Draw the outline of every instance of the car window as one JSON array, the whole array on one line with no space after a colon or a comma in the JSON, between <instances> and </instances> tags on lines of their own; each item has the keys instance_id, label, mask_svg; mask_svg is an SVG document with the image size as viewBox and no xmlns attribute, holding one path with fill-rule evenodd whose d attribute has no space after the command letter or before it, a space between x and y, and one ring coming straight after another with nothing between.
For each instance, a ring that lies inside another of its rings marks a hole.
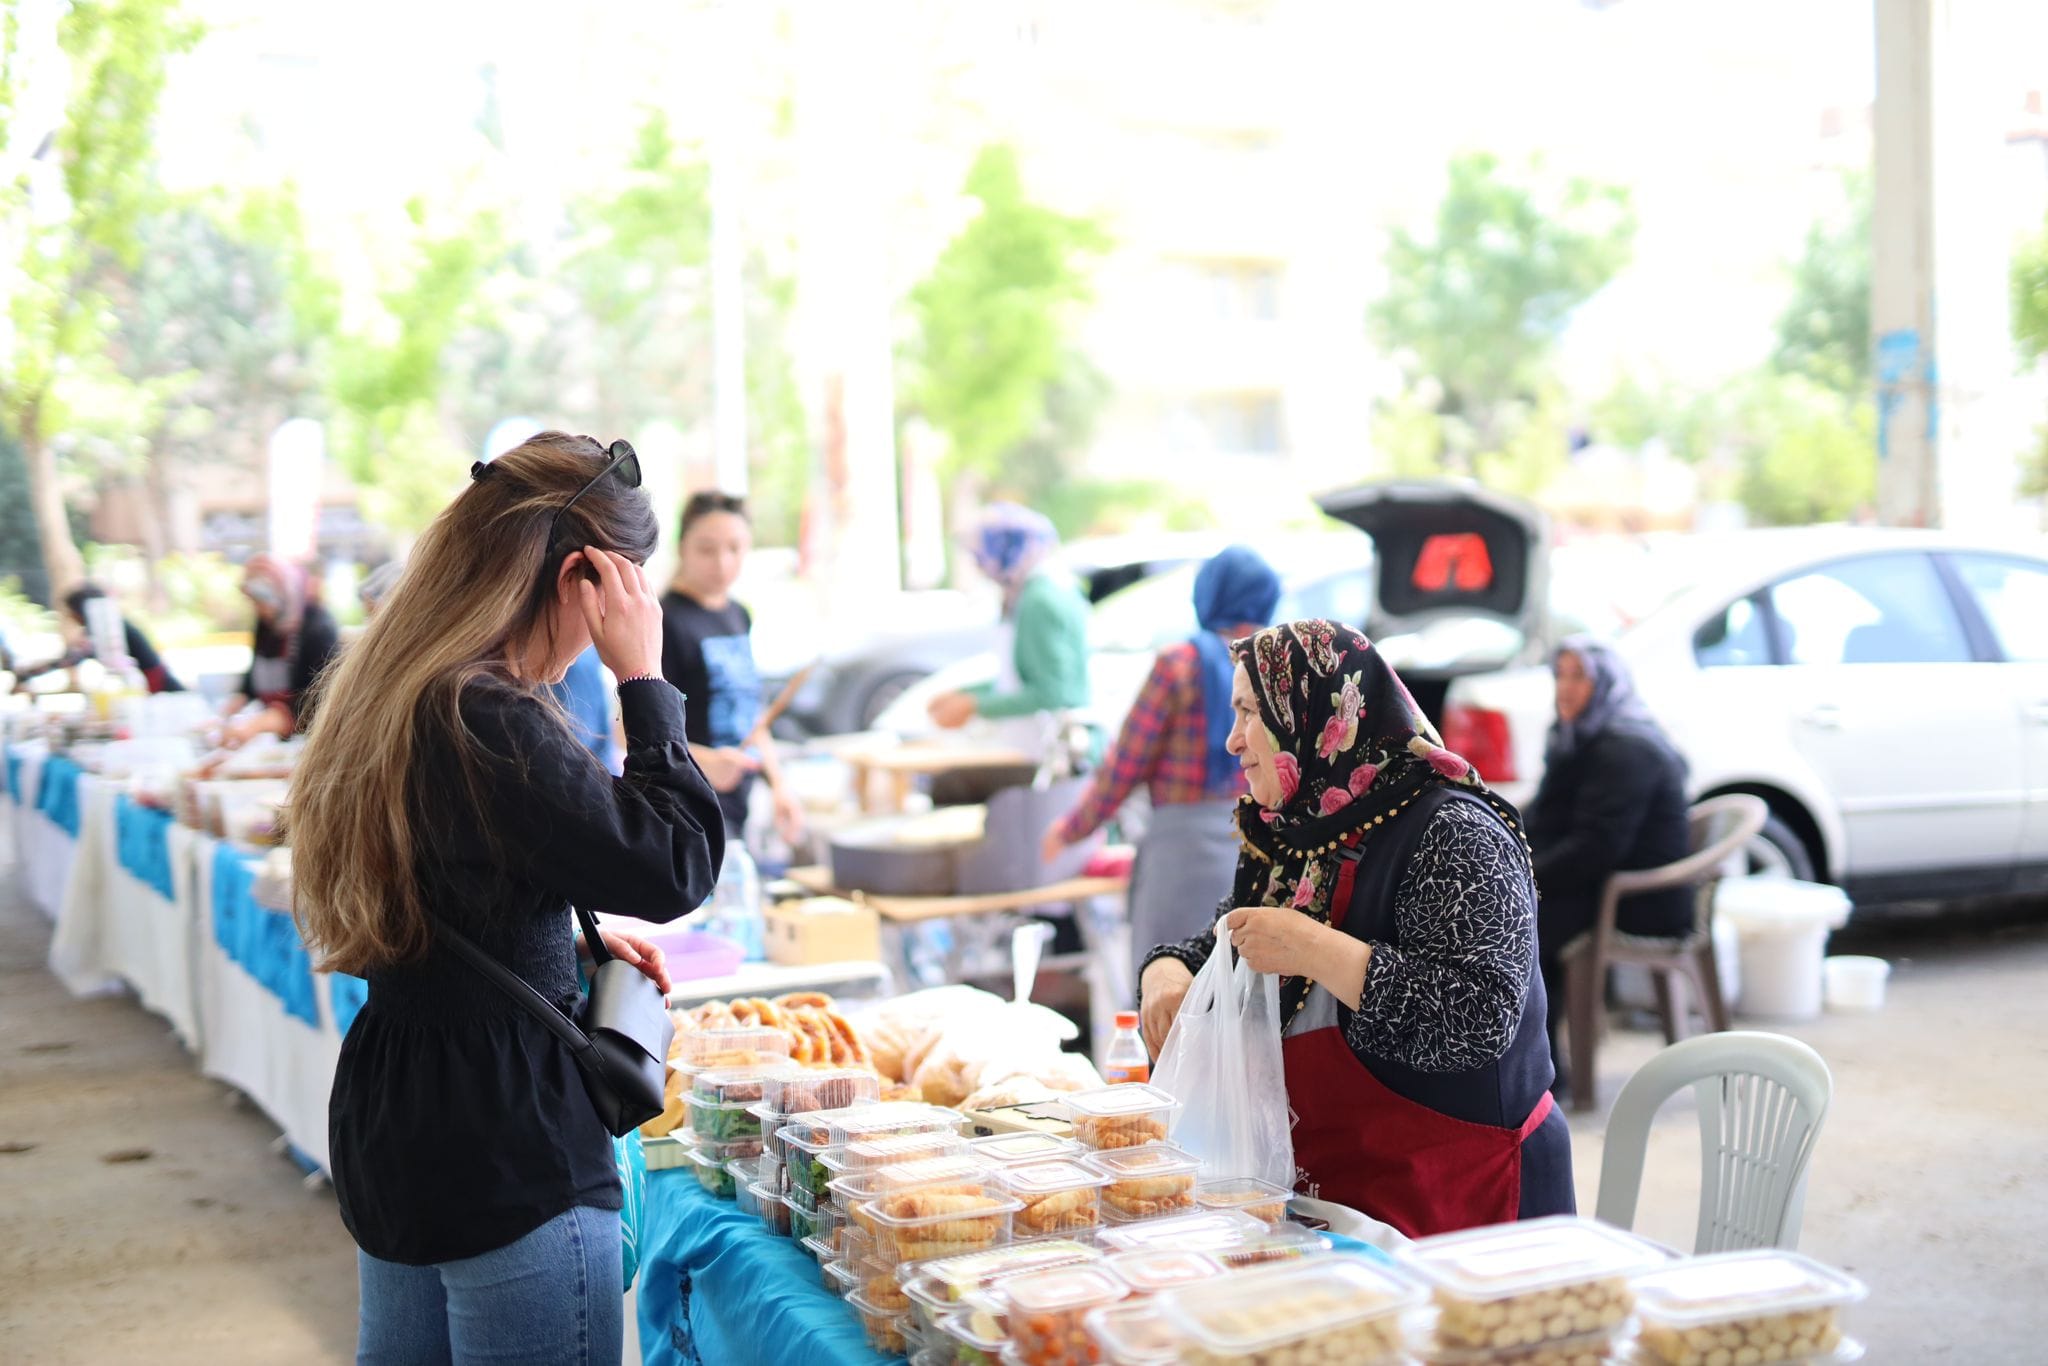
<instances>
[{"instance_id":1,"label":"car window","mask_svg":"<svg viewBox=\"0 0 2048 1366\"><path fill-rule=\"evenodd\" d=\"M1769 665L1773 663L1766 617L1757 598L1745 598L1736 601L1701 626L1694 636L1694 652L1697 663L1703 668Z\"/></svg>"},{"instance_id":2,"label":"car window","mask_svg":"<svg viewBox=\"0 0 2048 1366\"><path fill-rule=\"evenodd\" d=\"M1922 554L1896 554L1851 559L1779 583L1771 590L1772 602L1782 626L1789 662L1803 665L1927 663L1968 662L1972 656L1964 631L1931 560Z\"/></svg>"},{"instance_id":3,"label":"car window","mask_svg":"<svg viewBox=\"0 0 2048 1366\"><path fill-rule=\"evenodd\" d=\"M1189 638L1197 628L1193 603L1193 582L1200 566L1188 565L1143 581L1112 594L1094 606L1089 625L1090 647L1097 651L1152 653L1172 642Z\"/></svg>"},{"instance_id":4,"label":"car window","mask_svg":"<svg viewBox=\"0 0 2048 1366\"><path fill-rule=\"evenodd\" d=\"M1283 595L1275 620L1286 621L1320 618L1363 630L1371 611L1373 582L1370 570L1359 568L1300 585Z\"/></svg>"},{"instance_id":5,"label":"car window","mask_svg":"<svg viewBox=\"0 0 2048 1366\"><path fill-rule=\"evenodd\" d=\"M1954 566L1981 608L2006 658L2017 662L2048 662L2048 566L2000 556L1954 556Z\"/></svg>"}]
</instances>

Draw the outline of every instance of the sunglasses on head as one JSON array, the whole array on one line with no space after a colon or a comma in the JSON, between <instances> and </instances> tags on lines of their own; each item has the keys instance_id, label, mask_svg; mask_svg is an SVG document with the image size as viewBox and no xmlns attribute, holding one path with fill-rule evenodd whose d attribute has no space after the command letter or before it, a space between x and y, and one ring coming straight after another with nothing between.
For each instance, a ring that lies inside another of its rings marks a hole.
<instances>
[{"instance_id":1,"label":"sunglasses on head","mask_svg":"<svg viewBox=\"0 0 2048 1366\"><path fill-rule=\"evenodd\" d=\"M605 466L584 485L554 514L550 524L548 542L551 547L555 545L563 516L584 496L601 481L616 472L626 488L637 489L641 486L642 474L636 451L628 441L622 439L614 441L608 449L586 436L593 446L599 446L600 452L608 457Z\"/></svg>"}]
</instances>

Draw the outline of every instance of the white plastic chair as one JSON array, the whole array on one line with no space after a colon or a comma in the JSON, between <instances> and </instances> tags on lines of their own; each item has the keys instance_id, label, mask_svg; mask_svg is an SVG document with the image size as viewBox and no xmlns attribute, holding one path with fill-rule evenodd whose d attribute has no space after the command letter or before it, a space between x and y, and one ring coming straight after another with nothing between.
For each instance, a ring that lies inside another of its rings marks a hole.
<instances>
[{"instance_id":1,"label":"white plastic chair","mask_svg":"<svg viewBox=\"0 0 2048 1366\"><path fill-rule=\"evenodd\" d=\"M1692 1085L1698 1102L1702 1157L1701 1204L1694 1251L1700 1254L1772 1246L1794 1249L1799 1238L1809 1161L1832 1096L1832 1078L1826 1063L1812 1047L1787 1036L1755 1030L1702 1035L1667 1047L1629 1079L1615 1101L1608 1125L1596 1213L1599 1219L1625 1229L1634 1224L1652 1118L1666 1100L1684 1086Z\"/></svg>"}]
</instances>

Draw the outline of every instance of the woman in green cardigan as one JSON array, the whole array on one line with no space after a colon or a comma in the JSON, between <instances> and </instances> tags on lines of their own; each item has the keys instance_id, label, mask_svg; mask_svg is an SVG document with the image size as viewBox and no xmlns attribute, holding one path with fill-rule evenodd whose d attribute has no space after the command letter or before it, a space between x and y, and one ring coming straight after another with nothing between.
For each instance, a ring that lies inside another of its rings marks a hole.
<instances>
[{"instance_id":1,"label":"woman in green cardigan","mask_svg":"<svg viewBox=\"0 0 2048 1366\"><path fill-rule=\"evenodd\" d=\"M1086 706L1090 698L1086 601L1072 582L1047 562L1059 543L1056 531L1044 516L1010 503L996 503L984 512L970 549L979 570L1003 588L1003 616L1010 633L1008 648L998 652L1005 668L998 679L979 688L943 694L932 701L929 714L942 728L959 728L978 716L996 722L1024 721L1011 738L1029 753L1044 745L1043 721L1046 716Z\"/></svg>"}]
</instances>

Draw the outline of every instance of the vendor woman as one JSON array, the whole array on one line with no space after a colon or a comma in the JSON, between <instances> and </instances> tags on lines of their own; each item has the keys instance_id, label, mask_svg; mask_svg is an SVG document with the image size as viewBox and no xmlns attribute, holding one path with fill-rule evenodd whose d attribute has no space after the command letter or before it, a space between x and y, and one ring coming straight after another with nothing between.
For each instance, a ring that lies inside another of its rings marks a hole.
<instances>
[{"instance_id":1,"label":"vendor woman","mask_svg":"<svg viewBox=\"0 0 2048 1366\"><path fill-rule=\"evenodd\" d=\"M242 591L255 609L254 656L240 692L228 702L227 744L240 745L264 732L288 738L300 729L311 687L336 652L339 636L334 618L318 603L311 600L308 577L298 565L260 553L245 566ZM261 703L261 709L243 714L243 709L253 702Z\"/></svg>"},{"instance_id":2,"label":"vendor woman","mask_svg":"<svg viewBox=\"0 0 2048 1366\"><path fill-rule=\"evenodd\" d=\"M945 693L931 700L928 713L940 727L960 728L978 716L1001 723L1013 742L1028 753L1035 753L1049 737L1037 723L1046 716L1087 706L1090 696L1086 601L1074 583L1050 562L1059 542L1056 530L1046 517L1015 504L997 502L985 510L969 549L978 569L1001 588L1005 643L998 649L999 678L975 689Z\"/></svg>"},{"instance_id":3,"label":"vendor woman","mask_svg":"<svg viewBox=\"0 0 2048 1366\"><path fill-rule=\"evenodd\" d=\"M1536 969L1536 891L1517 815L1486 790L1466 761L1444 749L1396 673L1361 634L1323 620L1276 626L1235 645L1230 741L1250 788L1236 815L1243 846L1229 908L1207 933L1153 950L1142 973L1141 1002L1146 1039L1156 1054L1189 986L1222 933L1255 971L1278 973L1298 1188L1306 1195L1355 1208L1414 1237L1575 1210L1568 1130L1548 1091L1553 1079L1542 981Z\"/></svg>"},{"instance_id":4,"label":"vendor woman","mask_svg":"<svg viewBox=\"0 0 2048 1366\"><path fill-rule=\"evenodd\" d=\"M1179 940L1207 927L1214 905L1231 890L1238 848L1229 815L1245 788L1240 766L1226 744L1233 726L1231 701L1234 666L1228 643L1270 625L1282 589L1277 575L1264 559L1246 546L1230 546L1205 563L1195 578L1193 592L1198 628L1192 639L1162 649L1111 750L1082 800L1046 833L1041 856L1049 866L1065 848L1089 838L1143 783L1152 805L1128 895L1134 948L1141 957L1153 944Z\"/></svg>"}]
</instances>

